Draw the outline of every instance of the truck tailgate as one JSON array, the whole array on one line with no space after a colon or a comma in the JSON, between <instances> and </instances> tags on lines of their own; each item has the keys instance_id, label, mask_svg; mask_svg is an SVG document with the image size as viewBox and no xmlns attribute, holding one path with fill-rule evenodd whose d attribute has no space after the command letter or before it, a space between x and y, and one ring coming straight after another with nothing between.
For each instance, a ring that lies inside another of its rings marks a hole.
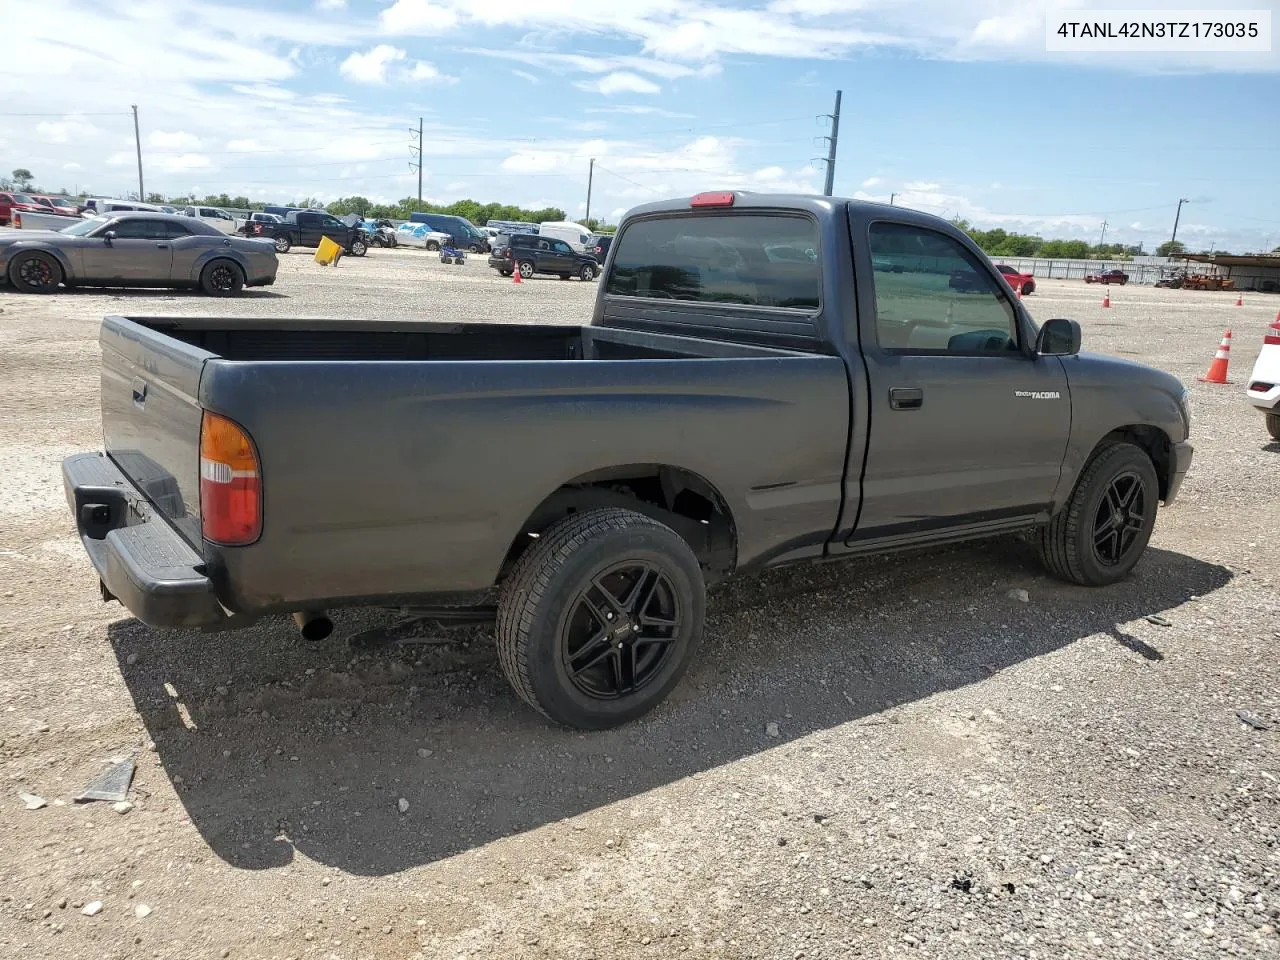
<instances>
[{"instance_id":1,"label":"truck tailgate","mask_svg":"<svg viewBox=\"0 0 1280 960\"><path fill-rule=\"evenodd\" d=\"M104 441L107 453L119 468L194 547L202 545L199 512L199 449L202 412L197 400L200 377L205 361L215 355L121 317L105 318L100 338L103 353L101 395Z\"/></svg>"}]
</instances>

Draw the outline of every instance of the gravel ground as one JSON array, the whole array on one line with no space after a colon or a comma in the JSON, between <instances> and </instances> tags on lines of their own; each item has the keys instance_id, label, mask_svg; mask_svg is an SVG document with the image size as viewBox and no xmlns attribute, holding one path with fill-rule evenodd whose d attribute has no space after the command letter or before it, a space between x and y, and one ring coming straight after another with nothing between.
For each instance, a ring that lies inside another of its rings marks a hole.
<instances>
[{"instance_id":1,"label":"gravel ground","mask_svg":"<svg viewBox=\"0 0 1280 960\"><path fill-rule=\"evenodd\" d=\"M586 322L597 285L541 279L515 287L475 261L459 269L410 251L377 252L324 270L299 253L284 257L277 287L230 302L172 293L0 294L0 762L0 956L18 958L200 958L673 957L1187 958L1280 956L1280 729L1255 729L1236 715L1280 726L1277 458L1258 414L1244 403L1243 384L1279 299L1118 287L1106 311L1096 289L1048 280L1026 302L1038 319L1066 315L1082 321L1087 348L1155 363L1192 384L1197 458L1179 501L1161 513L1150 553L1127 583L1092 591L1049 581L1017 539L740 578L714 593L705 644L684 685L654 715L618 731L587 736L546 727L505 688L484 630L416 631L377 611L339 611L335 639L306 646L283 621L224 636L153 632L101 601L63 501L57 462L69 452L98 446L96 329L103 313L418 317ZM71 799L110 760L137 751L129 810ZM1197 384L1226 326L1236 333L1232 387ZM344 638L364 629L405 636L402 646L355 652ZM28 811L20 792L47 802Z\"/></svg>"}]
</instances>

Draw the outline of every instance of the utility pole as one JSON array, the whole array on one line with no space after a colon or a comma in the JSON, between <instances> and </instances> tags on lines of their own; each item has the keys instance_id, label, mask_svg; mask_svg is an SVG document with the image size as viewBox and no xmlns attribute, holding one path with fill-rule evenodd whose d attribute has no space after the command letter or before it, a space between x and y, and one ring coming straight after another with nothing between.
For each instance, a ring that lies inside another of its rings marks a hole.
<instances>
[{"instance_id":1,"label":"utility pole","mask_svg":"<svg viewBox=\"0 0 1280 960\"><path fill-rule=\"evenodd\" d=\"M891 192L890 198L889 205L894 205L894 200L898 194L895 192Z\"/></svg>"},{"instance_id":2,"label":"utility pole","mask_svg":"<svg viewBox=\"0 0 1280 960\"><path fill-rule=\"evenodd\" d=\"M589 228L593 180L594 165L595 161L592 157L589 162L589 172L586 205L586 210L584 218L584 222Z\"/></svg>"},{"instance_id":3,"label":"utility pole","mask_svg":"<svg viewBox=\"0 0 1280 960\"><path fill-rule=\"evenodd\" d=\"M1101 225L1101 233L1099 243L1100 248L1102 246L1105 239L1105 235L1107 228L1109 224L1105 218Z\"/></svg>"},{"instance_id":4,"label":"utility pole","mask_svg":"<svg viewBox=\"0 0 1280 960\"><path fill-rule=\"evenodd\" d=\"M1176 234L1180 217L1181 206L1190 201L1185 198L1179 198L1178 205L1173 230L1170 241L1171 245L1176 241Z\"/></svg>"},{"instance_id":5,"label":"utility pole","mask_svg":"<svg viewBox=\"0 0 1280 960\"><path fill-rule=\"evenodd\" d=\"M132 105L132 109L135 132L135 141L137 156L139 194L138 198L140 202L145 202L146 196L144 190L142 160L138 111L138 105Z\"/></svg>"},{"instance_id":6,"label":"utility pole","mask_svg":"<svg viewBox=\"0 0 1280 960\"><path fill-rule=\"evenodd\" d=\"M828 142L829 147L826 162L826 173L824 195L832 196L838 137L841 105L842 91L838 90L836 94L834 112L828 116L831 121L831 131L829 136L825 138Z\"/></svg>"},{"instance_id":7,"label":"utility pole","mask_svg":"<svg viewBox=\"0 0 1280 960\"><path fill-rule=\"evenodd\" d=\"M418 206L422 206L422 170L423 118L420 116L416 137L416 144L410 144L411 153L417 156L417 163L411 160L409 164L411 169L416 169L418 178L417 191Z\"/></svg>"}]
</instances>

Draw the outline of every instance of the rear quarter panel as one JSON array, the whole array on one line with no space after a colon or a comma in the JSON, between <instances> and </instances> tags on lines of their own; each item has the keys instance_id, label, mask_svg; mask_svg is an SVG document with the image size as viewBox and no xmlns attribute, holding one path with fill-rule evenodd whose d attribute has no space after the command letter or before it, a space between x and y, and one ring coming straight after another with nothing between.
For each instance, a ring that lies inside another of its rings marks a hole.
<instances>
[{"instance_id":1,"label":"rear quarter panel","mask_svg":"<svg viewBox=\"0 0 1280 960\"><path fill-rule=\"evenodd\" d=\"M403 595L481 589L491 586L513 541L536 506L563 484L599 468L652 462L681 467L705 478L725 496L737 525L740 563L753 563L815 537L819 544L829 536L838 515L847 434L848 390L845 369L838 357L791 356L716 360L353 362L208 363L201 384L201 405L239 421L253 435L263 462L264 532L256 546L211 552L211 572L225 597L255 608L287 608L307 600Z\"/></svg>"}]
</instances>

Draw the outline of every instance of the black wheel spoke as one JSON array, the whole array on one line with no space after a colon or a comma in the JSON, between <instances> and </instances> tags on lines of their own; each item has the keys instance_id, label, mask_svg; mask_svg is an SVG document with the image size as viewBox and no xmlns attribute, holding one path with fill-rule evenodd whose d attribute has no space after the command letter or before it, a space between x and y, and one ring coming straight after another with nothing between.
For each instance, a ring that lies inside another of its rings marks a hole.
<instances>
[{"instance_id":1,"label":"black wheel spoke","mask_svg":"<svg viewBox=\"0 0 1280 960\"><path fill-rule=\"evenodd\" d=\"M1146 499L1144 483L1141 477L1133 473L1123 473L1110 481L1098 505L1093 524L1093 544L1096 557L1105 565L1114 566L1123 562L1139 539L1146 522Z\"/></svg>"},{"instance_id":2,"label":"black wheel spoke","mask_svg":"<svg viewBox=\"0 0 1280 960\"><path fill-rule=\"evenodd\" d=\"M682 620L676 590L660 564L648 559L621 562L591 578L567 610L561 649L563 666L570 680L582 692L597 699L616 699L634 694L661 673L680 640Z\"/></svg>"}]
</instances>

